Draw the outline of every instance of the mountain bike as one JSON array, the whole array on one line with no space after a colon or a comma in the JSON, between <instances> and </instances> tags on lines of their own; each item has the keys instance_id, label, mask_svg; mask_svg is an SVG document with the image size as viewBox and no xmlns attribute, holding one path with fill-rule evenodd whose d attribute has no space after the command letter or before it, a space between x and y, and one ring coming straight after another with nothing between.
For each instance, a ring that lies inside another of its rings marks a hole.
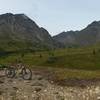
<instances>
[{"instance_id":1,"label":"mountain bike","mask_svg":"<svg viewBox=\"0 0 100 100\"><path fill-rule=\"evenodd\" d=\"M14 78L15 76L19 76L23 78L25 80L30 80L32 77L32 71L28 68L26 68L26 66L22 64L15 64L17 65L12 65L7 68L6 67L5 74L8 78Z\"/></svg>"}]
</instances>

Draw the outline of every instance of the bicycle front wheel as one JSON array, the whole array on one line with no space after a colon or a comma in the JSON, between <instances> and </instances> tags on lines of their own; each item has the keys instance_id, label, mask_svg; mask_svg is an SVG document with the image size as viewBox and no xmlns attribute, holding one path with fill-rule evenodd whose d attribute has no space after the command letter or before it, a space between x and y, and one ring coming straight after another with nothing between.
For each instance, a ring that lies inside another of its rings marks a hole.
<instances>
[{"instance_id":1,"label":"bicycle front wheel","mask_svg":"<svg viewBox=\"0 0 100 100\"><path fill-rule=\"evenodd\" d=\"M22 76L24 80L28 80L32 79L32 71L30 69L26 68L25 68L23 69L22 70Z\"/></svg>"}]
</instances>

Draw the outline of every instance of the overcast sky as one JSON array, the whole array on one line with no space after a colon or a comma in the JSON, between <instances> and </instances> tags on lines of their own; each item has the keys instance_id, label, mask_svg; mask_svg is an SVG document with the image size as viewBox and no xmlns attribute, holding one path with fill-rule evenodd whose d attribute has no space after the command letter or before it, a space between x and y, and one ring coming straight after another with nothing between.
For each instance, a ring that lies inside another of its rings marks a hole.
<instances>
[{"instance_id":1,"label":"overcast sky","mask_svg":"<svg viewBox=\"0 0 100 100\"><path fill-rule=\"evenodd\" d=\"M41 27L43 27L47 29L51 35L54 35L59 33L63 31L75 30L79 30L85 27L93 21L98 20L96 21L100 20L100 0L0 0L0 14L11 12L12 13L23 13L30 17L32 19Z\"/></svg>"}]
</instances>

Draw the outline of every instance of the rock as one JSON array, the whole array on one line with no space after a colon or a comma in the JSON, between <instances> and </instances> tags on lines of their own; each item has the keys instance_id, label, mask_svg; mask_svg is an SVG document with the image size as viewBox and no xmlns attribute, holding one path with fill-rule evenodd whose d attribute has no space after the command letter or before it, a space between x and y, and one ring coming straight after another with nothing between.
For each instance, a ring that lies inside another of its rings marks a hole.
<instances>
[{"instance_id":1,"label":"rock","mask_svg":"<svg viewBox=\"0 0 100 100\"><path fill-rule=\"evenodd\" d=\"M100 95L98 98L97 96L97 100L100 100Z\"/></svg>"},{"instance_id":2,"label":"rock","mask_svg":"<svg viewBox=\"0 0 100 100\"><path fill-rule=\"evenodd\" d=\"M45 92L47 92L46 88L44 91Z\"/></svg>"},{"instance_id":3,"label":"rock","mask_svg":"<svg viewBox=\"0 0 100 100\"><path fill-rule=\"evenodd\" d=\"M10 80L7 81L11 83L14 81L10 79Z\"/></svg>"},{"instance_id":4,"label":"rock","mask_svg":"<svg viewBox=\"0 0 100 100\"><path fill-rule=\"evenodd\" d=\"M49 82L52 84L55 82L53 81Z\"/></svg>"},{"instance_id":5,"label":"rock","mask_svg":"<svg viewBox=\"0 0 100 100\"><path fill-rule=\"evenodd\" d=\"M12 91L10 94L9 92L10 96L15 97L16 96L16 92Z\"/></svg>"},{"instance_id":6,"label":"rock","mask_svg":"<svg viewBox=\"0 0 100 100\"><path fill-rule=\"evenodd\" d=\"M42 80L43 79L42 76L37 78L39 79L37 80Z\"/></svg>"},{"instance_id":7,"label":"rock","mask_svg":"<svg viewBox=\"0 0 100 100\"><path fill-rule=\"evenodd\" d=\"M36 82L31 85L32 86L43 86L43 84L38 82Z\"/></svg>"},{"instance_id":8,"label":"rock","mask_svg":"<svg viewBox=\"0 0 100 100\"><path fill-rule=\"evenodd\" d=\"M35 87L34 93L35 92L36 93L41 91L42 89L39 87Z\"/></svg>"},{"instance_id":9,"label":"rock","mask_svg":"<svg viewBox=\"0 0 100 100\"><path fill-rule=\"evenodd\" d=\"M5 81L1 81L0 79L0 84L3 84L4 82Z\"/></svg>"},{"instance_id":10,"label":"rock","mask_svg":"<svg viewBox=\"0 0 100 100\"><path fill-rule=\"evenodd\" d=\"M57 97L56 95L57 100L64 100L66 99L62 96L58 95Z\"/></svg>"},{"instance_id":11,"label":"rock","mask_svg":"<svg viewBox=\"0 0 100 100\"><path fill-rule=\"evenodd\" d=\"M33 97L33 100L40 100L40 97L37 95Z\"/></svg>"},{"instance_id":12,"label":"rock","mask_svg":"<svg viewBox=\"0 0 100 100\"><path fill-rule=\"evenodd\" d=\"M17 87L13 87L14 90L18 90L18 88Z\"/></svg>"},{"instance_id":13,"label":"rock","mask_svg":"<svg viewBox=\"0 0 100 100\"><path fill-rule=\"evenodd\" d=\"M2 91L0 91L0 95L1 95L5 92Z\"/></svg>"},{"instance_id":14,"label":"rock","mask_svg":"<svg viewBox=\"0 0 100 100\"><path fill-rule=\"evenodd\" d=\"M100 87L96 87L95 89L95 93L100 93Z\"/></svg>"},{"instance_id":15,"label":"rock","mask_svg":"<svg viewBox=\"0 0 100 100\"><path fill-rule=\"evenodd\" d=\"M58 95L60 93L58 92L54 92L54 94Z\"/></svg>"}]
</instances>

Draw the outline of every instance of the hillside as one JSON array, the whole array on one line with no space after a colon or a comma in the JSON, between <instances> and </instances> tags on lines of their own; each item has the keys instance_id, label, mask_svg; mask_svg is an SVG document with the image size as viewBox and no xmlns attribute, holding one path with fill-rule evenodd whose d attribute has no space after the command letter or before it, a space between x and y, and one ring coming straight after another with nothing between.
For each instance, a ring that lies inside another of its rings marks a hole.
<instances>
[{"instance_id":1,"label":"hillside","mask_svg":"<svg viewBox=\"0 0 100 100\"><path fill-rule=\"evenodd\" d=\"M95 21L93 22L87 26L87 27L80 31L73 31L63 32L53 37L54 40L55 38L55 40L60 42L64 44L66 46L82 46L93 45L100 42L100 21Z\"/></svg>"},{"instance_id":2,"label":"hillside","mask_svg":"<svg viewBox=\"0 0 100 100\"><path fill-rule=\"evenodd\" d=\"M3 51L13 51L20 50L41 49L45 49L58 47L57 46L58 43L54 41L47 30L41 27L40 27L32 20L24 14L19 14L5 13L7 14L0 15L0 50Z\"/></svg>"}]
</instances>

